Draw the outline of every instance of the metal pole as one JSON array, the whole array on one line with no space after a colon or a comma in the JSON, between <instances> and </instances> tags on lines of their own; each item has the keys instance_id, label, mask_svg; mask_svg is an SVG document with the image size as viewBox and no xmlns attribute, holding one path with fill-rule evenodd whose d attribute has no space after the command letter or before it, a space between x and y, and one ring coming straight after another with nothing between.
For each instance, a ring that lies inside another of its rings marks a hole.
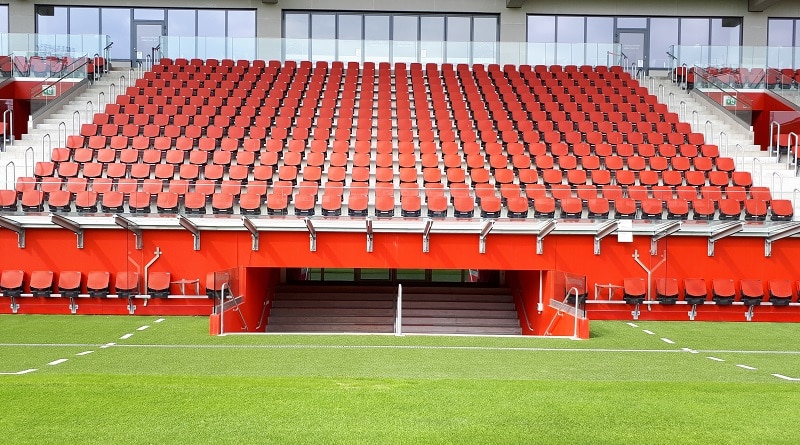
<instances>
[{"instance_id":1,"label":"metal pole","mask_svg":"<svg viewBox=\"0 0 800 445\"><path fill-rule=\"evenodd\" d=\"M395 336L403 336L402 329L402 284L398 284L397 305L396 317L395 324Z\"/></svg>"}]
</instances>

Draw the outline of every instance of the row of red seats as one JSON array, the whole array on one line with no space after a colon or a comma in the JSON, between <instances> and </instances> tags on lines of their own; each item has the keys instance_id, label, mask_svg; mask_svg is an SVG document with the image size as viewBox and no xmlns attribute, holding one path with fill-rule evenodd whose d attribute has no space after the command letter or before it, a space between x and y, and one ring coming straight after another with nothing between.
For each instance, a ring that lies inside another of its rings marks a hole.
<instances>
[{"instance_id":1,"label":"row of red seats","mask_svg":"<svg viewBox=\"0 0 800 445\"><path fill-rule=\"evenodd\" d=\"M140 295L140 285L145 284L146 295L153 298L165 298L171 295L181 295L185 290L187 280L172 282L170 272L150 272L147 276L147 283L142 283L138 272L122 271L116 273L112 284L111 274L106 271L90 271L84 274L80 271L62 271L57 273L49 270L32 270L27 277L25 271L9 269L0 271L0 296L19 298L28 296L35 297L46 297L57 296L74 298L79 297L104 297L115 296L121 298L135 297ZM204 285L208 296L213 298L223 284L213 272L207 275ZM172 292L173 286L183 286L180 294ZM199 290L199 279L197 285Z\"/></svg>"},{"instance_id":2,"label":"row of red seats","mask_svg":"<svg viewBox=\"0 0 800 445\"><path fill-rule=\"evenodd\" d=\"M792 281L784 279L775 279L767 281L766 288L762 280L752 279L741 279L737 290L736 282L732 279L713 279L710 287L703 278L688 278L683 281L683 293L679 287L678 280L674 278L656 278L654 287L656 300L663 304L673 304L682 300L690 304L697 305L712 301L719 305L730 305L737 301L742 303L746 306L755 306L768 302L776 306L788 306L791 302L796 302L795 289L800 293L800 280L793 289ZM647 284L644 278L631 278L624 279L623 290L623 300L629 304L640 304L644 302L647 296Z\"/></svg>"}]
</instances>

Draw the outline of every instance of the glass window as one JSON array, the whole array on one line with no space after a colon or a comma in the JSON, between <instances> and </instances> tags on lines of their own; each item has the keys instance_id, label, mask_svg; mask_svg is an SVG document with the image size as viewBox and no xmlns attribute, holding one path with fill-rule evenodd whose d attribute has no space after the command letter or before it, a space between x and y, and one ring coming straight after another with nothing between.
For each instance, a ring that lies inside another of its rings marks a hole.
<instances>
[{"instance_id":1,"label":"glass window","mask_svg":"<svg viewBox=\"0 0 800 445\"><path fill-rule=\"evenodd\" d=\"M323 277L324 281L346 281L350 282L354 281L355 276L354 273L354 269L339 269L327 268L323 270Z\"/></svg>"},{"instance_id":2,"label":"glass window","mask_svg":"<svg viewBox=\"0 0 800 445\"><path fill-rule=\"evenodd\" d=\"M303 13L286 13L284 19L284 38L295 39L299 38L303 39L309 37L309 14Z\"/></svg>"},{"instance_id":3,"label":"glass window","mask_svg":"<svg viewBox=\"0 0 800 445\"><path fill-rule=\"evenodd\" d=\"M794 21L789 19L770 19L768 23L768 46L792 46L794 26Z\"/></svg>"},{"instance_id":4,"label":"glass window","mask_svg":"<svg viewBox=\"0 0 800 445\"><path fill-rule=\"evenodd\" d=\"M470 46L471 34L470 17L458 16L447 17L446 40L446 60L450 63L470 63Z\"/></svg>"},{"instance_id":5,"label":"glass window","mask_svg":"<svg viewBox=\"0 0 800 445\"><path fill-rule=\"evenodd\" d=\"M37 33L42 34L68 34L67 21L67 7L37 6Z\"/></svg>"},{"instance_id":6,"label":"glass window","mask_svg":"<svg viewBox=\"0 0 800 445\"><path fill-rule=\"evenodd\" d=\"M167 36L187 37L192 37L196 36L196 10L173 9L168 11Z\"/></svg>"},{"instance_id":7,"label":"glass window","mask_svg":"<svg viewBox=\"0 0 800 445\"><path fill-rule=\"evenodd\" d=\"M611 17L586 17L586 43L601 43L606 44L613 43L614 39L614 19Z\"/></svg>"},{"instance_id":8,"label":"glass window","mask_svg":"<svg viewBox=\"0 0 800 445\"><path fill-rule=\"evenodd\" d=\"M284 15L285 57L288 60L305 60L309 59L309 29L309 14L305 13L288 13Z\"/></svg>"},{"instance_id":9,"label":"glass window","mask_svg":"<svg viewBox=\"0 0 800 445\"><path fill-rule=\"evenodd\" d=\"M473 42L473 58L472 63L479 63L488 64L497 62L497 17L473 17L473 34L472 38Z\"/></svg>"},{"instance_id":10,"label":"glass window","mask_svg":"<svg viewBox=\"0 0 800 445\"><path fill-rule=\"evenodd\" d=\"M725 19L717 18L715 19L711 19L711 45L736 46L740 46L742 24L741 19L735 18Z\"/></svg>"},{"instance_id":11,"label":"glass window","mask_svg":"<svg viewBox=\"0 0 800 445\"><path fill-rule=\"evenodd\" d=\"M0 5L0 33L9 33L9 20L8 5Z\"/></svg>"},{"instance_id":12,"label":"glass window","mask_svg":"<svg viewBox=\"0 0 800 445\"><path fill-rule=\"evenodd\" d=\"M251 60L256 58L256 43L253 39L256 35L255 11L251 10L229 10L227 13L227 19L228 53L230 58Z\"/></svg>"},{"instance_id":13,"label":"glass window","mask_svg":"<svg viewBox=\"0 0 800 445\"><path fill-rule=\"evenodd\" d=\"M134 19L139 20L164 20L164 9L148 8L139 8L134 10Z\"/></svg>"},{"instance_id":14,"label":"glass window","mask_svg":"<svg viewBox=\"0 0 800 445\"><path fill-rule=\"evenodd\" d=\"M541 64L549 65L555 63L555 48L556 16L528 16L528 34L527 57L528 64L534 65Z\"/></svg>"},{"instance_id":15,"label":"glass window","mask_svg":"<svg viewBox=\"0 0 800 445\"><path fill-rule=\"evenodd\" d=\"M69 28L71 34L99 34L100 27L99 18L99 8L77 7L71 7L69 10Z\"/></svg>"},{"instance_id":16,"label":"glass window","mask_svg":"<svg viewBox=\"0 0 800 445\"><path fill-rule=\"evenodd\" d=\"M362 54L363 22L363 16L354 14L341 14L337 17L338 23L338 56L339 60L346 62L354 61L361 62Z\"/></svg>"},{"instance_id":17,"label":"glass window","mask_svg":"<svg viewBox=\"0 0 800 445\"><path fill-rule=\"evenodd\" d=\"M426 271L423 269L396 269L396 279L399 281L424 281L426 278Z\"/></svg>"},{"instance_id":18,"label":"glass window","mask_svg":"<svg viewBox=\"0 0 800 445\"><path fill-rule=\"evenodd\" d=\"M462 274L463 270L432 270L431 277L431 282L463 282Z\"/></svg>"},{"instance_id":19,"label":"glass window","mask_svg":"<svg viewBox=\"0 0 800 445\"><path fill-rule=\"evenodd\" d=\"M226 58L226 40L225 42L226 29L225 10L198 10L197 21L198 37L204 37L198 39L197 56L204 59L221 59Z\"/></svg>"},{"instance_id":20,"label":"glass window","mask_svg":"<svg viewBox=\"0 0 800 445\"><path fill-rule=\"evenodd\" d=\"M535 43L548 43L555 42L555 30L556 16L528 16L528 42Z\"/></svg>"},{"instance_id":21,"label":"glass window","mask_svg":"<svg viewBox=\"0 0 800 445\"><path fill-rule=\"evenodd\" d=\"M312 42L311 41L312 52L311 61L323 60L335 60L336 56L336 44L335 40L336 36L336 16L332 14L315 14L311 16L311 32Z\"/></svg>"},{"instance_id":22,"label":"glass window","mask_svg":"<svg viewBox=\"0 0 800 445\"><path fill-rule=\"evenodd\" d=\"M620 28L638 29L642 29L647 27L647 18L641 17L618 17L617 20L617 27Z\"/></svg>"},{"instance_id":23,"label":"glass window","mask_svg":"<svg viewBox=\"0 0 800 445\"><path fill-rule=\"evenodd\" d=\"M442 63L444 60L444 17L440 16L426 16L424 15L420 17L420 61L423 63Z\"/></svg>"},{"instance_id":24,"label":"glass window","mask_svg":"<svg viewBox=\"0 0 800 445\"><path fill-rule=\"evenodd\" d=\"M359 271L361 280L371 280L390 281L390 269L360 269Z\"/></svg>"},{"instance_id":25,"label":"glass window","mask_svg":"<svg viewBox=\"0 0 800 445\"><path fill-rule=\"evenodd\" d=\"M704 18L701 19L693 18L691 19L681 19L680 40L681 45L709 45L709 20Z\"/></svg>"},{"instance_id":26,"label":"glass window","mask_svg":"<svg viewBox=\"0 0 800 445\"><path fill-rule=\"evenodd\" d=\"M127 8L102 8L101 13L101 33L109 36L111 41L114 43L110 50L112 59L131 59L131 10Z\"/></svg>"},{"instance_id":27,"label":"glass window","mask_svg":"<svg viewBox=\"0 0 800 445\"><path fill-rule=\"evenodd\" d=\"M365 35L364 50L365 60L377 62L390 61L390 36L389 32L390 18L388 15L366 15L364 18L364 37Z\"/></svg>"},{"instance_id":28,"label":"glass window","mask_svg":"<svg viewBox=\"0 0 800 445\"><path fill-rule=\"evenodd\" d=\"M396 62L415 62L418 55L417 39L419 34L419 16L398 15L393 17L393 60Z\"/></svg>"},{"instance_id":29,"label":"glass window","mask_svg":"<svg viewBox=\"0 0 800 445\"><path fill-rule=\"evenodd\" d=\"M256 12L253 10L229 10L227 13L227 35L230 37L256 37Z\"/></svg>"},{"instance_id":30,"label":"glass window","mask_svg":"<svg viewBox=\"0 0 800 445\"><path fill-rule=\"evenodd\" d=\"M649 51L650 57L650 68L669 68L670 64L670 59L667 53L672 45L677 45L678 41L678 18L652 18L650 21L650 47Z\"/></svg>"},{"instance_id":31,"label":"glass window","mask_svg":"<svg viewBox=\"0 0 800 445\"><path fill-rule=\"evenodd\" d=\"M557 43L584 43L584 17L569 17L563 16L558 18L556 32L557 30L556 39Z\"/></svg>"}]
</instances>

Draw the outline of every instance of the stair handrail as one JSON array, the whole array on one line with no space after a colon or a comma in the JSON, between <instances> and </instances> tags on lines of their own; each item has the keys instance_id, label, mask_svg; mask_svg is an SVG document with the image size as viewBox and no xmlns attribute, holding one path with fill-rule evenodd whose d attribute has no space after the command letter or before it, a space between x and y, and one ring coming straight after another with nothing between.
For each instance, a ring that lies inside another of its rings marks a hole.
<instances>
[{"instance_id":1,"label":"stair handrail","mask_svg":"<svg viewBox=\"0 0 800 445\"><path fill-rule=\"evenodd\" d=\"M800 189L796 188L794 188L792 192L792 207L795 209L797 209L797 195L799 191L800 193Z\"/></svg>"},{"instance_id":2,"label":"stair handrail","mask_svg":"<svg viewBox=\"0 0 800 445\"><path fill-rule=\"evenodd\" d=\"M2 119L2 123L4 132L9 130L10 136L10 142L12 145L14 141L13 120L13 109L7 109L3 111Z\"/></svg>"},{"instance_id":3,"label":"stair handrail","mask_svg":"<svg viewBox=\"0 0 800 445\"><path fill-rule=\"evenodd\" d=\"M108 84L108 95L110 99L115 100L117 95L117 92L116 83L112 82Z\"/></svg>"},{"instance_id":4,"label":"stair handrail","mask_svg":"<svg viewBox=\"0 0 800 445\"><path fill-rule=\"evenodd\" d=\"M794 153L794 163L793 161L794 169L794 173L796 177L798 170L798 150L800 143L800 136L794 132L790 132L788 135L788 144L787 151L792 147L792 141L794 141L794 149L792 150ZM791 166L791 156L787 152L787 167Z\"/></svg>"},{"instance_id":5,"label":"stair handrail","mask_svg":"<svg viewBox=\"0 0 800 445\"><path fill-rule=\"evenodd\" d=\"M106 100L104 91L99 91L98 94L98 113L102 109L105 104Z\"/></svg>"},{"instance_id":6,"label":"stair handrail","mask_svg":"<svg viewBox=\"0 0 800 445\"><path fill-rule=\"evenodd\" d=\"M718 147L722 147L723 138L724 136L725 146L724 152L726 157L728 156L729 142L728 136L726 132L724 131L720 131L719 136L719 142Z\"/></svg>"},{"instance_id":7,"label":"stair handrail","mask_svg":"<svg viewBox=\"0 0 800 445\"><path fill-rule=\"evenodd\" d=\"M752 162L752 166L751 171L755 172L756 170L756 166L758 166L758 170L759 174L758 176L759 180L758 185L761 186L763 185L763 164L761 160L757 157L753 157Z\"/></svg>"},{"instance_id":8,"label":"stair handrail","mask_svg":"<svg viewBox=\"0 0 800 445\"><path fill-rule=\"evenodd\" d=\"M68 135L66 126L66 122L62 120L58 125L57 130L58 145L59 147L63 147L65 145L62 145L61 140L61 129L63 125L64 137L64 144L66 144L67 135Z\"/></svg>"},{"instance_id":9,"label":"stair handrail","mask_svg":"<svg viewBox=\"0 0 800 445\"><path fill-rule=\"evenodd\" d=\"M779 157L779 146L774 142L780 140L781 128L781 123L773 120L770 124L770 133L769 135L770 139L768 149L768 154L772 157L772 150L774 146Z\"/></svg>"},{"instance_id":10,"label":"stair handrail","mask_svg":"<svg viewBox=\"0 0 800 445\"><path fill-rule=\"evenodd\" d=\"M100 71L98 68L102 59L99 53L95 53L93 57L93 65L94 63L93 72L93 81L98 81L101 77Z\"/></svg>"},{"instance_id":11,"label":"stair handrail","mask_svg":"<svg viewBox=\"0 0 800 445\"><path fill-rule=\"evenodd\" d=\"M91 100L87 100L85 106L85 110L87 115L87 119L86 123L91 123L91 119L92 119L95 113L94 110L94 105L92 101Z\"/></svg>"},{"instance_id":12,"label":"stair handrail","mask_svg":"<svg viewBox=\"0 0 800 445\"><path fill-rule=\"evenodd\" d=\"M49 132L43 135L41 140L41 144L42 160L43 161L48 158L47 153L52 153L52 139ZM49 151L45 151L45 140L49 141L48 142L48 145Z\"/></svg>"},{"instance_id":13,"label":"stair handrail","mask_svg":"<svg viewBox=\"0 0 800 445\"><path fill-rule=\"evenodd\" d=\"M80 111L78 110L74 110L72 116L72 134L77 134L81 124L81 118ZM77 118L78 127L76 130L76 119L75 119L77 115ZM66 137L65 139L65 145L66 143Z\"/></svg>"},{"instance_id":14,"label":"stair handrail","mask_svg":"<svg viewBox=\"0 0 800 445\"><path fill-rule=\"evenodd\" d=\"M521 290L518 286L515 293L512 292L515 299L518 303L522 310L523 316L529 330L529 332L533 332L534 330L532 326L528 317L526 308L523 300L521 296Z\"/></svg>"},{"instance_id":15,"label":"stair handrail","mask_svg":"<svg viewBox=\"0 0 800 445\"><path fill-rule=\"evenodd\" d=\"M402 297L403 293L402 288L402 283L398 283L398 288L396 300L395 323L394 328L394 332L395 336L402 336Z\"/></svg>"},{"instance_id":16,"label":"stair handrail","mask_svg":"<svg viewBox=\"0 0 800 445\"><path fill-rule=\"evenodd\" d=\"M126 90L128 85L127 81L127 77L123 74L121 74L118 79L118 80L120 87L120 94L121 94Z\"/></svg>"},{"instance_id":17,"label":"stair handrail","mask_svg":"<svg viewBox=\"0 0 800 445\"><path fill-rule=\"evenodd\" d=\"M108 73L110 69L109 66L110 54L110 50L114 43L113 41L107 45L103 48L104 60L105 60L104 65L104 73Z\"/></svg>"},{"instance_id":18,"label":"stair handrail","mask_svg":"<svg viewBox=\"0 0 800 445\"><path fill-rule=\"evenodd\" d=\"M734 148L734 160L739 166L743 166L745 162L744 149L744 147L740 144L742 143L737 143ZM739 161L739 154L741 154L741 161Z\"/></svg>"},{"instance_id":19,"label":"stair handrail","mask_svg":"<svg viewBox=\"0 0 800 445\"><path fill-rule=\"evenodd\" d=\"M579 293L578 288L574 286L568 290L567 295L567 299L574 290L575 300L575 311L573 315L574 317L574 329L573 338L578 340L579 318Z\"/></svg>"},{"instance_id":20,"label":"stair handrail","mask_svg":"<svg viewBox=\"0 0 800 445\"><path fill-rule=\"evenodd\" d=\"M678 84L679 88L688 90L688 86L689 68L687 64L682 62L681 67L682 69L683 67L683 76L681 82Z\"/></svg>"},{"instance_id":21,"label":"stair handrail","mask_svg":"<svg viewBox=\"0 0 800 445\"><path fill-rule=\"evenodd\" d=\"M777 175L778 180L779 179L778 183L780 186L780 190L781 191L776 194L782 198L783 192L783 178L778 171L773 171L772 174L771 185L770 189L774 195L776 188L775 179Z\"/></svg>"},{"instance_id":22,"label":"stair handrail","mask_svg":"<svg viewBox=\"0 0 800 445\"><path fill-rule=\"evenodd\" d=\"M697 110L693 110L692 113L692 119L690 123L691 124L693 129L698 129L699 127L699 111Z\"/></svg>"},{"instance_id":23,"label":"stair handrail","mask_svg":"<svg viewBox=\"0 0 800 445\"><path fill-rule=\"evenodd\" d=\"M664 95L665 87L663 84L659 84L657 92L657 95L658 101L663 103L664 101Z\"/></svg>"},{"instance_id":24,"label":"stair handrail","mask_svg":"<svg viewBox=\"0 0 800 445\"><path fill-rule=\"evenodd\" d=\"M678 112L680 121L685 121L686 114L687 110L687 105L686 101L682 100L681 100L678 107L679 111Z\"/></svg>"},{"instance_id":25,"label":"stair handrail","mask_svg":"<svg viewBox=\"0 0 800 445\"><path fill-rule=\"evenodd\" d=\"M13 160L6 162L5 169L5 179L4 188L8 190L12 190L16 179L16 166ZM9 179L12 178L11 187L9 187ZM11 175L9 175L9 170L11 171Z\"/></svg>"},{"instance_id":26,"label":"stair handrail","mask_svg":"<svg viewBox=\"0 0 800 445\"><path fill-rule=\"evenodd\" d=\"M675 96L673 92L670 92L668 95L667 100L667 104L670 109L674 108L674 96Z\"/></svg>"},{"instance_id":27,"label":"stair handrail","mask_svg":"<svg viewBox=\"0 0 800 445\"><path fill-rule=\"evenodd\" d=\"M704 133L704 139L705 137L707 143L713 144L713 123L710 119L705 122Z\"/></svg>"},{"instance_id":28,"label":"stair handrail","mask_svg":"<svg viewBox=\"0 0 800 445\"><path fill-rule=\"evenodd\" d=\"M226 280L226 282L222 284L220 288L219 311L218 313L220 318L220 335L224 334L224 310L225 292L226 288L230 294L229 284Z\"/></svg>"},{"instance_id":29,"label":"stair handrail","mask_svg":"<svg viewBox=\"0 0 800 445\"><path fill-rule=\"evenodd\" d=\"M35 152L33 147L29 145L25 150L23 154L24 168L23 174L28 175L29 168L28 167L28 153L30 153L31 163L31 169L30 167L31 174L28 176L34 176L35 170Z\"/></svg>"}]
</instances>

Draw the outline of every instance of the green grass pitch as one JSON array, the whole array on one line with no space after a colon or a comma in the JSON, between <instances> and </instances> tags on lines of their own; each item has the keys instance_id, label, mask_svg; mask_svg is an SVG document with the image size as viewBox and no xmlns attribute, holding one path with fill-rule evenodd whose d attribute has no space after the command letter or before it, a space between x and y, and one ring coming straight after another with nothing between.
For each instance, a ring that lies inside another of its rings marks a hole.
<instances>
[{"instance_id":1,"label":"green grass pitch","mask_svg":"<svg viewBox=\"0 0 800 445\"><path fill-rule=\"evenodd\" d=\"M514 444L529 443L556 444L797 443L800 418L800 382L785 379L800 378L800 324L735 323L593 322L590 340L479 337L323 335L251 335L209 336L207 317L130 317L0 315L0 412L0 442L12 444L274 443L279 444Z\"/></svg>"}]
</instances>

